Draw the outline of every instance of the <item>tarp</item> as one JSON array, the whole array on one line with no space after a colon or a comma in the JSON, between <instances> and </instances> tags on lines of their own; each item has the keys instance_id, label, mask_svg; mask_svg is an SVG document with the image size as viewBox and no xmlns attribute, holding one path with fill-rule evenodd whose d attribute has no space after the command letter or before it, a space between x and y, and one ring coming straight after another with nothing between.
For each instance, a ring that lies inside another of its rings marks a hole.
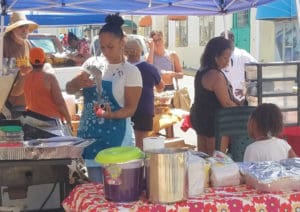
<instances>
[{"instance_id":1,"label":"tarp","mask_svg":"<svg viewBox=\"0 0 300 212\"><path fill-rule=\"evenodd\" d=\"M295 0L276 0L276 1L257 7L256 19L259 20L270 20L279 19L296 18L297 16Z\"/></svg>"},{"instance_id":2,"label":"tarp","mask_svg":"<svg viewBox=\"0 0 300 212\"><path fill-rule=\"evenodd\" d=\"M119 13L123 15L129 14L134 15L219 15L226 14L255 7L272 1L274 0L1 0L1 7L4 12L25 10L30 11L58 12L67 13L78 13L93 14L98 13L100 14Z\"/></svg>"},{"instance_id":3,"label":"tarp","mask_svg":"<svg viewBox=\"0 0 300 212\"><path fill-rule=\"evenodd\" d=\"M50 14L52 15L46 14L38 14L34 15L26 15L28 20L34 21L40 25L45 26L59 26L86 25L90 25L101 24L105 23L105 19L106 15L102 14L76 14L78 15L67 14L61 15L63 14ZM5 26L7 26L9 22L9 15L5 15L5 19L4 22Z\"/></svg>"}]
</instances>

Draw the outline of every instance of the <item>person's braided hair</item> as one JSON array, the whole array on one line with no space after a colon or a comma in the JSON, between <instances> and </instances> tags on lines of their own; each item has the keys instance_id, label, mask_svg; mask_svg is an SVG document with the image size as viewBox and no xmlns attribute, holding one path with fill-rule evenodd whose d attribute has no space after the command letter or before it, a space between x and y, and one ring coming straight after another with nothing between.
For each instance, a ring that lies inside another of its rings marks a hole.
<instances>
[{"instance_id":1,"label":"person's braided hair","mask_svg":"<svg viewBox=\"0 0 300 212\"><path fill-rule=\"evenodd\" d=\"M261 104L254 110L250 116L250 118L254 120L259 130L267 136L273 136L277 137L282 132L283 126L283 117L281 112L278 106L274 104L270 103L264 103L262 104Z\"/></svg>"},{"instance_id":2,"label":"person's braided hair","mask_svg":"<svg viewBox=\"0 0 300 212\"><path fill-rule=\"evenodd\" d=\"M124 24L124 20L123 19L119 14L110 14L112 15L108 15L105 19L106 24L100 29L99 34L99 35L105 32L108 32L113 34L117 37L119 38L123 38L125 36L123 31L122 26Z\"/></svg>"}]
</instances>

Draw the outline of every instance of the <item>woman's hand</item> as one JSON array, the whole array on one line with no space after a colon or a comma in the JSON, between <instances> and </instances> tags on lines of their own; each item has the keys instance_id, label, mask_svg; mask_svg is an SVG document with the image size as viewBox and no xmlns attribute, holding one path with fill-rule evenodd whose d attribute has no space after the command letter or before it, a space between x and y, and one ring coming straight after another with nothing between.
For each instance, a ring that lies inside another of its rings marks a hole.
<instances>
[{"instance_id":1,"label":"woman's hand","mask_svg":"<svg viewBox=\"0 0 300 212\"><path fill-rule=\"evenodd\" d=\"M67 93L72 94L76 93L77 92L82 88L91 87L95 84L93 80L89 78L90 76L91 75L83 71L82 72L66 84L66 89Z\"/></svg>"},{"instance_id":2,"label":"woman's hand","mask_svg":"<svg viewBox=\"0 0 300 212\"><path fill-rule=\"evenodd\" d=\"M235 89L234 91L236 96L240 97L241 98L245 96L244 90L242 89Z\"/></svg>"},{"instance_id":3,"label":"woman's hand","mask_svg":"<svg viewBox=\"0 0 300 212\"><path fill-rule=\"evenodd\" d=\"M78 87L81 89L82 88L90 87L94 85L94 81L88 77L90 77L89 73L83 72L81 74L72 80L77 86Z\"/></svg>"},{"instance_id":4,"label":"woman's hand","mask_svg":"<svg viewBox=\"0 0 300 212\"><path fill-rule=\"evenodd\" d=\"M97 117L102 118L109 119L113 118L113 114L111 110L111 108L109 104L110 103L106 103L103 105L98 104L100 103L95 103L94 106L94 111Z\"/></svg>"},{"instance_id":5,"label":"woman's hand","mask_svg":"<svg viewBox=\"0 0 300 212\"><path fill-rule=\"evenodd\" d=\"M90 87L94 85L95 84L93 80L89 78L91 76L87 73L85 72L84 71L82 75L79 75L81 76L77 78L77 83L80 88Z\"/></svg>"},{"instance_id":6,"label":"woman's hand","mask_svg":"<svg viewBox=\"0 0 300 212\"><path fill-rule=\"evenodd\" d=\"M145 42L147 42L149 49L154 50L155 47L154 42L152 38L150 38Z\"/></svg>"}]
</instances>

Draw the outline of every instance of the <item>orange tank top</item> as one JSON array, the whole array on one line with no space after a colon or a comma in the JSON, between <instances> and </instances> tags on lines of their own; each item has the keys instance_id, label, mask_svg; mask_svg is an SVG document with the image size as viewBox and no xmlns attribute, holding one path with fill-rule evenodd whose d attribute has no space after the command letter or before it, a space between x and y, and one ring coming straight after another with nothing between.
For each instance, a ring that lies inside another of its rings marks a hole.
<instances>
[{"instance_id":1,"label":"orange tank top","mask_svg":"<svg viewBox=\"0 0 300 212\"><path fill-rule=\"evenodd\" d=\"M26 107L27 109L41 114L49 117L56 118L61 118L62 116L59 112L57 107L52 98L50 90L45 84L46 80L45 79L45 73L42 71L31 71L26 78L24 85L24 92Z\"/></svg>"}]
</instances>

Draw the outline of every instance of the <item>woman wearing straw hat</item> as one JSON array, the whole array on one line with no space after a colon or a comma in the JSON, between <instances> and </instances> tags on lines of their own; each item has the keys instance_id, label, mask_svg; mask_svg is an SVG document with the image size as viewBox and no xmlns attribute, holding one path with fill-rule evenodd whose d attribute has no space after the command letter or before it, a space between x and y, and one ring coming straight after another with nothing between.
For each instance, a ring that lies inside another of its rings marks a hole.
<instances>
[{"instance_id":1,"label":"woman wearing straw hat","mask_svg":"<svg viewBox=\"0 0 300 212\"><path fill-rule=\"evenodd\" d=\"M23 93L24 76L32 70L29 60L29 51L31 46L28 40L28 34L38 28L38 24L29 20L28 21L24 13L16 12L10 16L10 23L6 28L4 33L3 48L3 58L16 58L16 64L19 68L19 72L16 78L13 86L9 95L7 103L8 108L12 111L12 118L16 118L20 113L15 111L20 109L23 110L25 106L25 101Z\"/></svg>"}]
</instances>

